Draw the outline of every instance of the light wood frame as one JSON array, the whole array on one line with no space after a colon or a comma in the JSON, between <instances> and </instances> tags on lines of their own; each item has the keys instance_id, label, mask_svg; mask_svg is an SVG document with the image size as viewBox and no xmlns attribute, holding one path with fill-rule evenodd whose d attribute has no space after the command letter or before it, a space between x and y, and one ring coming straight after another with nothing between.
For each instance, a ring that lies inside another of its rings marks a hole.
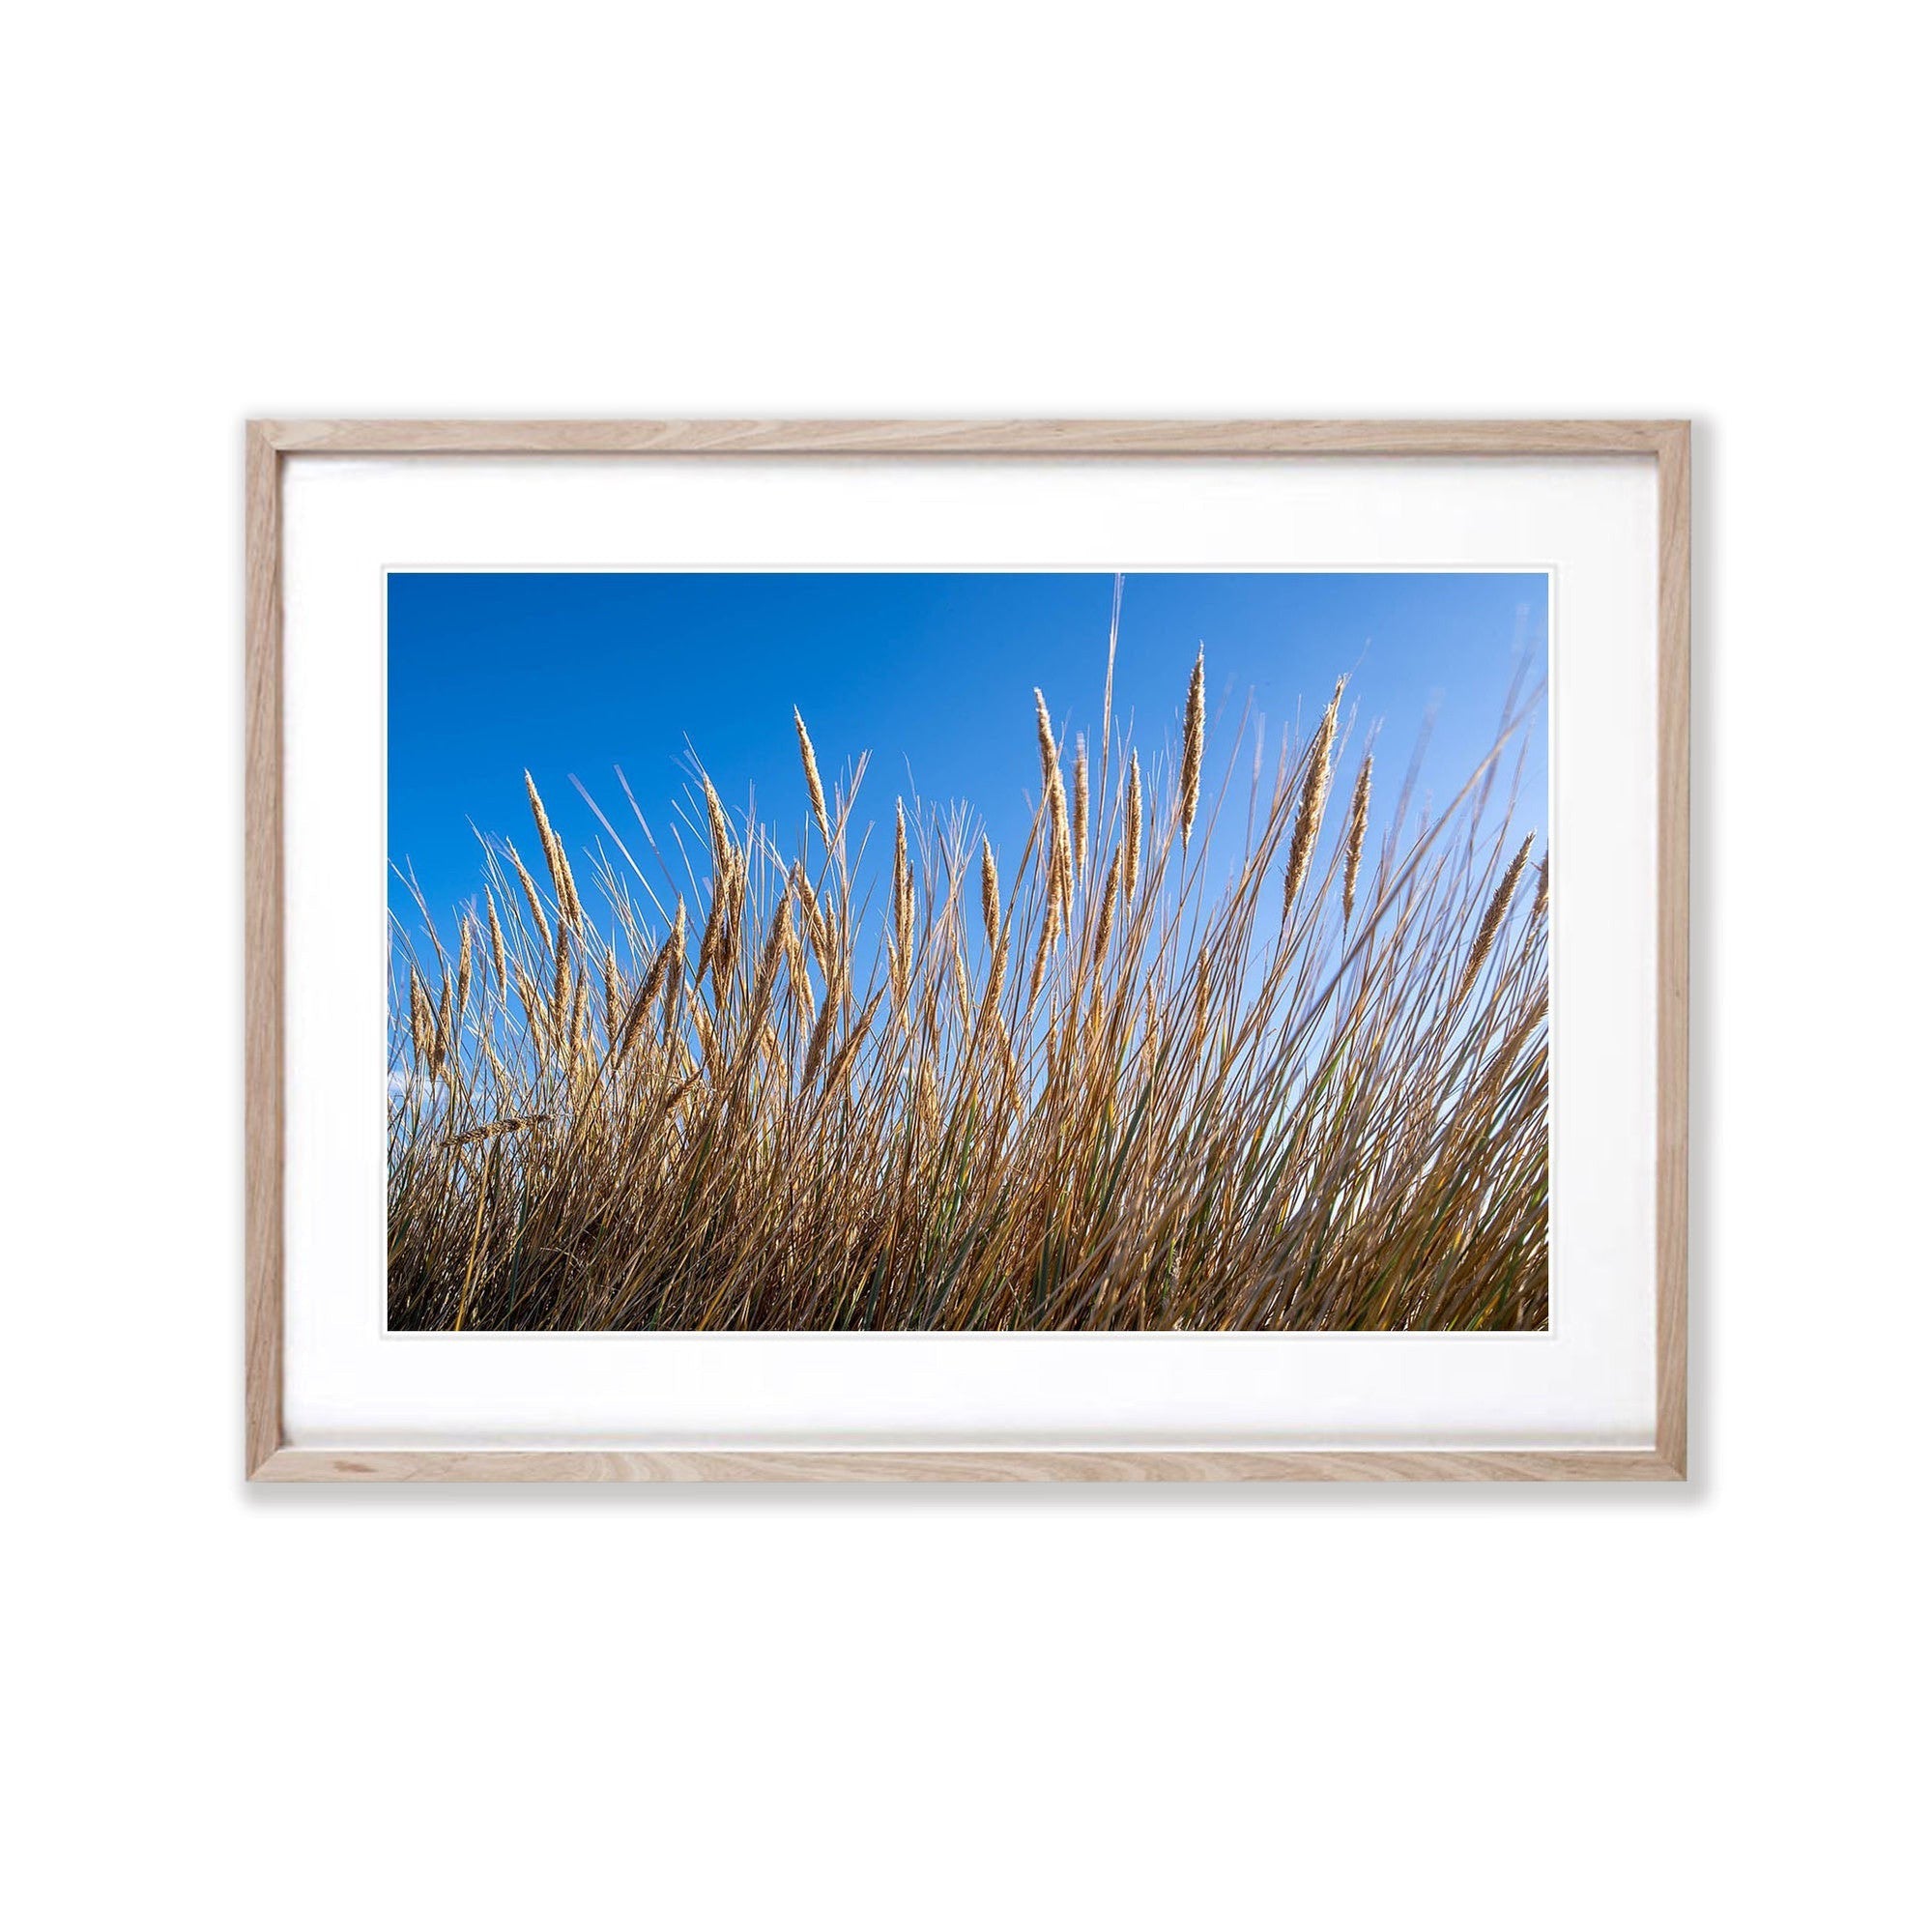
<instances>
[{"instance_id":1,"label":"light wood frame","mask_svg":"<svg viewBox=\"0 0 1932 1932\"><path fill-rule=\"evenodd\" d=\"M246 901L245 1475L267 1482L814 1481L1677 1481L1687 1476L1690 486L1690 424L1680 420L1401 421L1191 420L289 420L248 422L245 479ZM615 1452L561 1450L300 1450L282 1440L284 1169L281 458L288 454L537 454L1059 457L1292 456L1540 457L1642 455L1658 463L1658 571L1657 1042L1657 1431L1651 1450L1336 1452L1253 1450Z\"/></svg>"}]
</instances>

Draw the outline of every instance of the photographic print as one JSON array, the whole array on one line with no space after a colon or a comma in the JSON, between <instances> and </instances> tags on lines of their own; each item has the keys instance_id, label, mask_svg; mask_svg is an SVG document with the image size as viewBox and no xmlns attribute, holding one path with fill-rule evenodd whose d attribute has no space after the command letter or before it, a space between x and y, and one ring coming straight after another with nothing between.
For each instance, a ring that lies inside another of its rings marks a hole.
<instances>
[{"instance_id":1,"label":"photographic print","mask_svg":"<svg viewBox=\"0 0 1932 1932\"><path fill-rule=\"evenodd\" d=\"M1547 577L1503 572L420 572L388 575L388 1308L391 1330L1539 1331L1549 1325Z\"/></svg>"}]
</instances>

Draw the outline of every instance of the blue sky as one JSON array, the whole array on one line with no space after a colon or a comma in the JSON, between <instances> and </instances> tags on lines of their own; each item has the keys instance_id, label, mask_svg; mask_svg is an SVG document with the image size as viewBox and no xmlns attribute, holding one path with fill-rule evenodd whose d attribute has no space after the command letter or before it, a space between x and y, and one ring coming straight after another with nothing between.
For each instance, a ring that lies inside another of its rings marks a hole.
<instances>
[{"instance_id":1,"label":"blue sky","mask_svg":"<svg viewBox=\"0 0 1932 1932\"><path fill-rule=\"evenodd\" d=\"M440 924L480 891L480 854L470 824L532 850L522 773L528 766L572 856L609 841L569 780L575 774L648 865L613 767L620 766L662 845L688 779L687 738L735 816L751 800L788 851L807 811L792 723L794 703L806 716L828 787L862 750L873 754L854 824L890 825L895 795L967 801L985 821L1008 877L1024 844L1039 778L1031 690L1041 685L1067 746L1081 729L1097 743L1114 580L1103 574L690 573L394 573L389 577L389 855L413 869ZM1210 780L1220 773L1245 703L1266 716L1271 772L1282 725L1312 722L1342 672L1361 715L1344 768L1351 772L1364 725L1379 720L1377 804L1391 806L1420 726L1437 708L1421 784L1445 803L1492 740L1519 652L1529 652L1531 688L1547 665L1547 586L1541 574L1131 574L1125 582L1115 677L1115 720L1133 718L1143 757L1176 728L1197 644L1206 646ZM1547 830L1545 741L1541 706L1530 737L1520 824ZM1252 719L1228 819L1244 820ZM392 876L389 904L412 929L420 922Z\"/></svg>"}]
</instances>

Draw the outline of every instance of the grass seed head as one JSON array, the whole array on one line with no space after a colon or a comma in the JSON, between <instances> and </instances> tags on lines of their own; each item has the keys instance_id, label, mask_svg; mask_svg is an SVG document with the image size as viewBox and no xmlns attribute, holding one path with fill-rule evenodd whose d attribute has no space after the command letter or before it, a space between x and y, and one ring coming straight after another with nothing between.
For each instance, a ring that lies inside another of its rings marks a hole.
<instances>
[{"instance_id":1,"label":"grass seed head","mask_svg":"<svg viewBox=\"0 0 1932 1932\"><path fill-rule=\"evenodd\" d=\"M1351 920L1356 901L1360 870L1365 845L1371 788L1373 760L1372 754L1366 754L1363 760L1354 788L1345 838L1343 885L1344 922Z\"/></svg>"},{"instance_id":2,"label":"grass seed head","mask_svg":"<svg viewBox=\"0 0 1932 1932\"><path fill-rule=\"evenodd\" d=\"M1332 776L1332 761L1340 701L1345 680L1338 680L1333 697L1322 716L1309 752L1284 878L1283 919L1285 926L1306 880L1318 838Z\"/></svg>"},{"instance_id":3,"label":"grass seed head","mask_svg":"<svg viewBox=\"0 0 1932 1932\"><path fill-rule=\"evenodd\" d=\"M831 851L832 837L824 796L813 744L800 711L794 706L793 712L795 731L800 752L810 805L827 851Z\"/></svg>"},{"instance_id":4,"label":"grass seed head","mask_svg":"<svg viewBox=\"0 0 1932 1932\"><path fill-rule=\"evenodd\" d=\"M562 842L548 820L540 796L530 773L525 771L528 798L551 877L561 918L581 933L584 925L584 915Z\"/></svg>"},{"instance_id":5,"label":"grass seed head","mask_svg":"<svg viewBox=\"0 0 1932 1932\"><path fill-rule=\"evenodd\" d=\"M513 845L505 840L505 848L536 925L543 950L549 952L553 944L552 932L536 885Z\"/></svg>"},{"instance_id":6,"label":"grass seed head","mask_svg":"<svg viewBox=\"0 0 1932 1932\"><path fill-rule=\"evenodd\" d=\"M420 1069L428 1070L433 1062L434 1022L426 991L416 967L412 965L409 975L409 992L412 1047L415 1059Z\"/></svg>"},{"instance_id":7,"label":"grass seed head","mask_svg":"<svg viewBox=\"0 0 1932 1932\"><path fill-rule=\"evenodd\" d=\"M1088 844L1089 794L1088 758L1085 740L1083 735L1076 740L1072 819L1073 848L1073 870L1076 878L1084 878Z\"/></svg>"},{"instance_id":8,"label":"grass seed head","mask_svg":"<svg viewBox=\"0 0 1932 1932\"><path fill-rule=\"evenodd\" d=\"M455 998L455 1013L459 1024L467 1010L472 975L473 921L467 914L461 923L457 983Z\"/></svg>"},{"instance_id":9,"label":"grass seed head","mask_svg":"<svg viewBox=\"0 0 1932 1932\"><path fill-rule=\"evenodd\" d=\"M568 927L560 923L556 936L554 951L554 976L552 995L552 1016L561 1045L572 1037L566 1023L571 985L571 961Z\"/></svg>"},{"instance_id":10,"label":"grass seed head","mask_svg":"<svg viewBox=\"0 0 1932 1932\"><path fill-rule=\"evenodd\" d=\"M1103 892L1093 953L1096 975L1104 964L1111 936L1122 871L1123 853L1119 847L1114 851ZM1096 993L1100 990L1096 978Z\"/></svg>"},{"instance_id":11,"label":"grass seed head","mask_svg":"<svg viewBox=\"0 0 1932 1932\"><path fill-rule=\"evenodd\" d=\"M708 776L701 773L712 846L714 868L720 876L725 875L735 860L735 848L728 819Z\"/></svg>"},{"instance_id":12,"label":"grass seed head","mask_svg":"<svg viewBox=\"0 0 1932 1932\"><path fill-rule=\"evenodd\" d=\"M1525 839L1513 857L1485 910L1453 1003L1459 1004L1472 990L1492 949L1533 846L1535 837L1533 833Z\"/></svg>"},{"instance_id":13,"label":"grass seed head","mask_svg":"<svg viewBox=\"0 0 1932 1932\"><path fill-rule=\"evenodd\" d=\"M988 838L983 833L981 867L981 904L983 923L990 948L997 948L1000 933L1000 892L997 866Z\"/></svg>"},{"instance_id":14,"label":"grass seed head","mask_svg":"<svg viewBox=\"0 0 1932 1932\"><path fill-rule=\"evenodd\" d=\"M894 1003L903 1013L908 1003L911 962L911 945L914 901L903 801L896 806L896 828L893 869L893 938L889 954Z\"/></svg>"},{"instance_id":15,"label":"grass seed head","mask_svg":"<svg viewBox=\"0 0 1932 1932\"><path fill-rule=\"evenodd\" d=\"M505 946L493 891L486 885L485 889L491 955L500 997L506 998L508 988Z\"/></svg>"},{"instance_id":16,"label":"grass seed head","mask_svg":"<svg viewBox=\"0 0 1932 1932\"><path fill-rule=\"evenodd\" d=\"M631 1052L644 1029L651 1010L663 994L681 951L682 930L682 903L680 899L677 923L672 934L657 952L623 1019L614 1051L614 1059L622 1059Z\"/></svg>"},{"instance_id":17,"label":"grass seed head","mask_svg":"<svg viewBox=\"0 0 1932 1932\"><path fill-rule=\"evenodd\" d=\"M1197 649L1197 662L1192 675L1187 705L1179 784L1179 803L1184 851L1188 845L1197 810L1203 759L1205 723L1204 645Z\"/></svg>"}]
</instances>

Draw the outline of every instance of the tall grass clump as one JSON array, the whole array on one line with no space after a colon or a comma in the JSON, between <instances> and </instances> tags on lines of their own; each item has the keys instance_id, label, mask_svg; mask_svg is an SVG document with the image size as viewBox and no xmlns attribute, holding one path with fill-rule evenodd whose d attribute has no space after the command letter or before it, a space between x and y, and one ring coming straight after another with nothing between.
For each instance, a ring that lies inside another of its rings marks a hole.
<instances>
[{"instance_id":1,"label":"tall grass clump","mask_svg":"<svg viewBox=\"0 0 1932 1932\"><path fill-rule=\"evenodd\" d=\"M1143 756L1106 712L1097 740L1067 743L1036 693L1040 791L1024 851L1000 853L968 811L891 800L888 861L857 815L864 758L827 786L804 717L793 713L801 767L795 836L732 815L698 770L688 817L696 855L674 867L639 817L641 865L614 828L580 880L532 780L533 869L507 837L485 840L480 902L440 926L424 904L392 945L389 1221L390 1326L407 1329L1526 1329L1547 1325L1546 855L1524 887L1537 840L1487 806L1509 730L1443 812L1416 813L1406 787L1378 837L1370 835L1371 752L1349 749L1344 680L1303 738L1284 735L1273 773L1211 770L1202 658L1177 709L1177 741ZM1228 796L1246 782L1247 829L1237 840ZM1341 763L1346 814L1327 810Z\"/></svg>"}]
</instances>

